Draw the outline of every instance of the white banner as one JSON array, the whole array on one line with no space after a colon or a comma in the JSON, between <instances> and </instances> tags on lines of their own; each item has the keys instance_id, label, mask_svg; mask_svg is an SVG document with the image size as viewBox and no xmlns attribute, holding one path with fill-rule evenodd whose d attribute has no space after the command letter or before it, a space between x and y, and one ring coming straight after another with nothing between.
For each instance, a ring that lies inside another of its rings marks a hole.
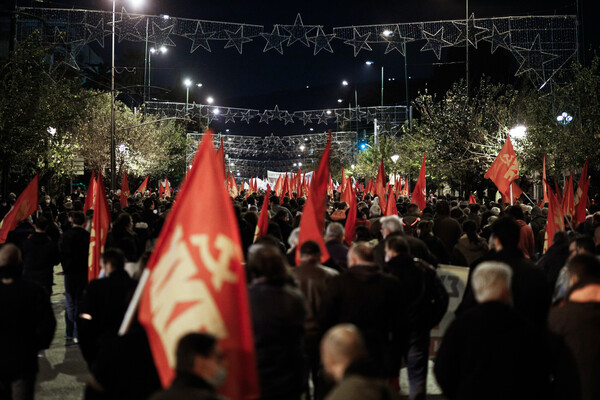
<instances>
[{"instance_id":1,"label":"white banner","mask_svg":"<svg viewBox=\"0 0 600 400\"><path fill-rule=\"evenodd\" d=\"M288 179L295 177L297 173L291 172L283 172L267 171L267 180L265 184L268 183L274 189L277 179L281 176L283 180L287 174ZM306 173L302 173L302 174L309 185L313 175L313 171L311 171Z\"/></svg>"}]
</instances>

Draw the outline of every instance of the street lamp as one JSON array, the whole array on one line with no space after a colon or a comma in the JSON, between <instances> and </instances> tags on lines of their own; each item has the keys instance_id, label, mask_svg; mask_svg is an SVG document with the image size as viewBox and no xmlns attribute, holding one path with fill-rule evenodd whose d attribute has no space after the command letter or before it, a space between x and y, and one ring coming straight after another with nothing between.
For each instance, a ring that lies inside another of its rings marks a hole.
<instances>
[{"instance_id":1,"label":"street lamp","mask_svg":"<svg viewBox=\"0 0 600 400\"><path fill-rule=\"evenodd\" d=\"M151 101L151 61L152 55L157 54L164 54L168 51L166 46L161 46L158 48L153 47L149 49L148 56L148 72L147 76L148 88L148 96ZM145 99L144 97L144 101L145 103ZM145 94L145 89L144 92Z\"/></svg>"},{"instance_id":2,"label":"street lamp","mask_svg":"<svg viewBox=\"0 0 600 400\"><path fill-rule=\"evenodd\" d=\"M557 122L558 122L564 126L565 126L570 123L573 119L573 117L569 114L567 112L563 112L562 114L556 117Z\"/></svg>"},{"instance_id":3,"label":"street lamp","mask_svg":"<svg viewBox=\"0 0 600 400\"><path fill-rule=\"evenodd\" d=\"M116 185L116 162L115 133L116 129L115 110L115 40L116 0L112 0L112 25L111 34L112 38L111 42L111 116L110 139L110 153L111 175L111 190L114 192ZM132 5L135 7L141 4L143 0L130 0Z\"/></svg>"},{"instance_id":4,"label":"street lamp","mask_svg":"<svg viewBox=\"0 0 600 400\"><path fill-rule=\"evenodd\" d=\"M527 134L527 128L523 125L518 125L509 130L509 132L510 136L515 139L523 139Z\"/></svg>"},{"instance_id":5,"label":"street lamp","mask_svg":"<svg viewBox=\"0 0 600 400\"><path fill-rule=\"evenodd\" d=\"M398 160L400 156L397 154L395 154L391 156L391 159L394 163L395 164Z\"/></svg>"},{"instance_id":6,"label":"street lamp","mask_svg":"<svg viewBox=\"0 0 600 400\"><path fill-rule=\"evenodd\" d=\"M381 66L381 106L385 105L384 104L384 99L383 95L384 91L384 68L385 67ZM365 64L369 66L373 65L376 63L372 61L366 61ZM389 36L391 35L386 35Z\"/></svg>"},{"instance_id":7,"label":"street lamp","mask_svg":"<svg viewBox=\"0 0 600 400\"><path fill-rule=\"evenodd\" d=\"M213 97L210 96L206 98L206 102L209 104L212 104L214 101Z\"/></svg>"}]
</instances>

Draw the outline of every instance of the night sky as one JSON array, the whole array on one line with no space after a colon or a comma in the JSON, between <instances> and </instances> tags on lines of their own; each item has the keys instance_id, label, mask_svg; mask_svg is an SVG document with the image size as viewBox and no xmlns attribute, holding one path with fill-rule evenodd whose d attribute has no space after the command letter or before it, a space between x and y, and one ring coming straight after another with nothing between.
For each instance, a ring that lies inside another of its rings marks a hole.
<instances>
[{"instance_id":1,"label":"night sky","mask_svg":"<svg viewBox=\"0 0 600 400\"><path fill-rule=\"evenodd\" d=\"M354 100L353 87L358 90L358 103L362 106L379 105L381 65L385 70L385 104L405 104L404 85L404 59L397 51L384 55L385 45L373 45L373 51L362 51L355 58L351 47L338 40L332 41L333 54L322 51L313 57L313 50L298 43L284 49L284 56L274 51L263 53L265 42L261 37L244 45L242 56L233 48L223 49L224 42L211 42L212 53L199 49L190 55L190 40L176 37L176 48L170 48L167 55L152 58L153 83L171 89L164 97L185 102L182 80L187 77L203 84L203 88L191 90L190 101L204 103L207 96L215 97L215 105L263 109L271 109L276 105L289 111L338 107L337 99L342 98L345 106ZM297 13L301 14L304 24L324 26L325 33L331 33L333 27L355 25L457 19L465 19L465 2L453 0L389 1L247 1L147 0L138 8L133 8L127 0L116 0L131 12L263 25L265 32L270 32L274 24L293 24ZM422 42L408 43L408 70L411 98L426 87L440 91L464 75L464 48L447 48L442 51L442 58L439 62L431 52L421 53ZM478 18L530 15L576 14L575 2L566 0L470 0L468 10ZM485 74L499 81L512 81L517 64L513 57L502 49L491 56L488 43L480 42L479 50L471 49L471 68L475 77ZM600 15L599 0L581 0L586 45L598 48L600 33L595 19ZM74 6L78 8L110 10L111 4L108 0L81 0L68 2L52 2L53 7ZM117 57L134 47L143 54L143 44L117 45ZM345 79L354 86L343 88L340 82ZM243 130L245 124L236 124L234 128ZM374 61L374 65L366 66L366 60ZM123 65L122 57L117 59L117 65Z\"/></svg>"}]
</instances>

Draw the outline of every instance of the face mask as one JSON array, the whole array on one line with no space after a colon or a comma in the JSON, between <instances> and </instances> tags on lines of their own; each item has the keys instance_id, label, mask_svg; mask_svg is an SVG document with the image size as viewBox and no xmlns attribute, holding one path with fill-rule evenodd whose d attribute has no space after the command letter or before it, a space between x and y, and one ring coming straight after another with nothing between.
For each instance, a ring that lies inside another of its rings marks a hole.
<instances>
[{"instance_id":1,"label":"face mask","mask_svg":"<svg viewBox=\"0 0 600 400\"><path fill-rule=\"evenodd\" d=\"M227 377L227 371L223 366L219 366L213 377L205 378L205 379L209 384L216 388L218 388L222 386L225 382Z\"/></svg>"}]
</instances>

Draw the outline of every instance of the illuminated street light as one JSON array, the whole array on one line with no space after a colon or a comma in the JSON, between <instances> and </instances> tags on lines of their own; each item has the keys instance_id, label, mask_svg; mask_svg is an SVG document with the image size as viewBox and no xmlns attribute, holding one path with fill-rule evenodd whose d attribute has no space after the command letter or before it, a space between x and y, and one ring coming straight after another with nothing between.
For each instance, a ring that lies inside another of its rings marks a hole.
<instances>
[{"instance_id":1,"label":"illuminated street light","mask_svg":"<svg viewBox=\"0 0 600 400\"><path fill-rule=\"evenodd\" d=\"M212 104L214 101L213 97L208 97L207 96L206 101L208 104Z\"/></svg>"},{"instance_id":2,"label":"illuminated street light","mask_svg":"<svg viewBox=\"0 0 600 400\"><path fill-rule=\"evenodd\" d=\"M389 30L385 30L382 32L383 36L388 37L393 35L393 31Z\"/></svg>"},{"instance_id":3,"label":"illuminated street light","mask_svg":"<svg viewBox=\"0 0 600 400\"><path fill-rule=\"evenodd\" d=\"M299 162L298 165L300 167L302 167L302 162Z\"/></svg>"},{"instance_id":4,"label":"illuminated street light","mask_svg":"<svg viewBox=\"0 0 600 400\"><path fill-rule=\"evenodd\" d=\"M518 125L510 129L509 133L512 138L517 139L523 139L527 134L527 128L523 125Z\"/></svg>"},{"instance_id":5,"label":"illuminated street light","mask_svg":"<svg viewBox=\"0 0 600 400\"><path fill-rule=\"evenodd\" d=\"M566 112L563 112L562 114L556 117L557 122L558 122L563 125L566 125L570 123L573 119L573 117Z\"/></svg>"},{"instance_id":6,"label":"illuminated street light","mask_svg":"<svg viewBox=\"0 0 600 400\"><path fill-rule=\"evenodd\" d=\"M348 86L349 85L348 81L344 80L342 82L343 87L344 86Z\"/></svg>"},{"instance_id":7,"label":"illuminated street light","mask_svg":"<svg viewBox=\"0 0 600 400\"><path fill-rule=\"evenodd\" d=\"M400 156L397 154L395 154L391 156L392 161L395 163L397 162Z\"/></svg>"},{"instance_id":8,"label":"illuminated street light","mask_svg":"<svg viewBox=\"0 0 600 400\"><path fill-rule=\"evenodd\" d=\"M337 99L338 104L339 103L342 103L343 101L343 99Z\"/></svg>"},{"instance_id":9,"label":"illuminated street light","mask_svg":"<svg viewBox=\"0 0 600 400\"><path fill-rule=\"evenodd\" d=\"M305 147L304 145L300 145L300 150L303 151L304 151Z\"/></svg>"}]
</instances>

